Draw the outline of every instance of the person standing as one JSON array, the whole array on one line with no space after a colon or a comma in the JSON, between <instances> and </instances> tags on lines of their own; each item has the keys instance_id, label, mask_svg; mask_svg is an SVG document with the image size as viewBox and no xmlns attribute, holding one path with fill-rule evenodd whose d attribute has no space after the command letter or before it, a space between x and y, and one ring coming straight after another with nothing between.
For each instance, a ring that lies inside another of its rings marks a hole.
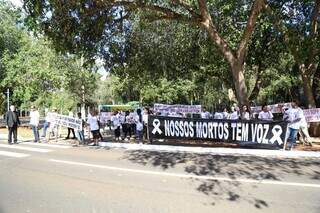
<instances>
[{"instance_id":1,"label":"person standing","mask_svg":"<svg viewBox=\"0 0 320 213\"><path fill-rule=\"evenodd\" d=\"M247 105L243 105L242 107L241 116L241 120L249 120L251 119L251 115L249 107Z\"/></svg>"},{"instance_id":2,"label":"person standing","mask_svg":"<svg viewBox=\"0 0 320 213\"><path fill-rule=\"evenodd\" d=\"M233 105L231 108L231 111L229 115L229 119L232 120L238 120L239 118L239 112L237 111L237 107L236 109Z\"/></svg>"},{"instance_id":3,"label":"person standing","mask_svg":"<svg viewBox=\"0 0 320 213\"><path fill-rule=\"evenodd\" d=\"M270 111L268 106L267 105L263 105L262 107L262 111L259 113L258 118L259 120L272 121L273 119L273 115Z\"/></svg>"},{"instance_id":4,"label":"person standing","mask_svg":"<svg viewBox=\"0 0 320 213\"><path fill-rule=\"evenodd\" d=\"M6 124L8 131L8 143L11 144L12 144L12 135L13 137L14 144L18 142L17 137L18 132L17 131L20 124L20 122L19 117L17 113L14 105L12 105L11 104L10 109L6 114L5 116L6 120Z\"/></svg>"},{"instance_id":5,"label":"person standing","mask_svg":"<svg viewBox=\"0 0 320 213\"><path fill-rule=\"evenodd\" d=\"M71 139L75 139L76 137L75 138L75 133L73 128L69 128L68 126L68 133L66 138L64 139L69 139L70 138L70 134L72 131L73 138ZM68 116L73 118L74 116L73 112L70 110Z\"/></svg>"},{"instance_id":6,"label":"person standing","mask_svg":"<svg viewBox=\"0 0 320 213\"><path fill-rule=\"evenodd\" d=\"M205 107L203 107L203 112L201 114L201 118L204 119L209 119L211 115L210 112L209 113Z\"/></svg>"},{"instance_id":7,"label":"person standing","mask_svg":"<svg viewBox=\"0 0 320 213\"><path fill-rule=\"evenodd\" d=\"M111 118L112 125L114 130L115 140L118 141L120 140L120 133L121 135L120 128L121 125L120 120L120 116L118 112L119 111L115 111L112 117Z\"/></svg>"},{"instance_id":8,"label":"person standing","mask_svg":"<svg viewBox=\"0 0 320 213\"><path fill-rule=\"evenodd\" d=\"M31 107L30 116L30 125L32 129L34 137L34 142L40 142L39 137L39 132L38 128L39 126L40 116L39 112L35 106L33 106Z\"/></svg>"},{"instance_id":9,"label":"person standing","mask_svg":"<svg viewBox=\"0 0 320 213\"><path fill-rule=\"evenodd\" d=\"M98 145L98 140L100 137L100 130L99 123L98 114L96 110L92 111L91 115L88 119L87 122L89 125L90 130L92 134L94 142L87 145L99 146Z\"/></svg>"},{"instance_id":10,"label":"person standing","mask_svg":"<svg viewBox=\"0 0 320 213\"><path fill-rule=\"evenodd\" d=\"M132 128L133 118L131 116L129 111L126 111L125 114L125 123L124 136L124 140L127 141L132 137L132 131L131 126Z\"/></svg>"},{"instance_id":11,"label":"person standing","mask_svg":"<svg viewBox=\"0 0 320 213\"><path fill-rule=\"evenodd\" d=\"M292 150L295 145L296 141L297 134L301 125L301 121L303 116L303 111L298 106L297 101L293 101L291 104L292 107L290 108L286 111L286 114L283 119L289 122L288 129L288 142L287 147L284 147L288 150Z\"/></svg>"},{"instance_id":12,"label":"person standing","mask_svg":"<svg viewBox=\"0 0 320 213\"><path fill-rule=\"evenodd\" d=\"M223 115L223 119L229 119L229 113L227 108L224 108L222 113Z\"/></svg>"},{"instance_id":13,"label":"person standing","mask_svg":"<svg viewBox=\"0 0 320 213\"><path fill-rule=\"evenodd\" d=\"M149 115L152 115L152 112L151 111L147 106L144 110L142 117L143 123L143 131L144 137L147 141L148 137L148 123Z\"/></svg>"},{"instance_id":14,"label":"person standing","mask_svg":"<svg viewBox=\"0 0 320 213\"><path fill-rule=\"evenodd\" d=\"M223 111L222 113L220 109L218 109L218 111L214 113L214 117L212 118L217 119L224 119Z\"/></svg>"},{"instance_id":15,"label":"person standing","mask_svg":"<svg viewBox=\"0 0 320 213\"><path fill-rule=\"evenodd\" d=\"M139 143L142 143L143 141L143 119L141 111L141 109L137 109L137 115L136 115L134 120L136 125L135 124L136 129L136 133Z\"/></svg>"},{"instance_id":16,"label":"person standing","mask_svg":"<svg viewBox=\"0 0 320 213\"><path fill-rule=\"evenodd\" d=\"M81 121L81 129L77 129L76 134L77 140L79 141L79 145L80 143L83 144L84 144L85 140L84 131L85 126L85 122L82 118L82 116L81 112L79 112L77 113L78 119L82 120Z\"/></svg>"}]
</instances>

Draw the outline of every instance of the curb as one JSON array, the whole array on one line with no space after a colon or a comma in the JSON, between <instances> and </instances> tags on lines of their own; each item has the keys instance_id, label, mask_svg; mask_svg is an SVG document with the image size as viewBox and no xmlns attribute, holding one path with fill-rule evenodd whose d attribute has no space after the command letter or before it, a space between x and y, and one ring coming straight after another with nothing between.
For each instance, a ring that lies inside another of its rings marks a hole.
<instances>
[{"instance_id":1,"label":"curb","mask_svg":"<svg viewBox=\"0 0 320 213\"><path fill-rule=\"evenodd\" d=\"M227 156L247 156L270 157L275 157L296 158L320 158L320 152L308 151L294 151L272 150L250 149L228 148L216 148L194 147L177 146L163 145L136 144L128 144L108 142L100 142L99 144L101 147L116 148L131 150L158 151L163 152L178 152L176 153L182 152L202 154L224 155Z\"/></svg>"}]
</instances>

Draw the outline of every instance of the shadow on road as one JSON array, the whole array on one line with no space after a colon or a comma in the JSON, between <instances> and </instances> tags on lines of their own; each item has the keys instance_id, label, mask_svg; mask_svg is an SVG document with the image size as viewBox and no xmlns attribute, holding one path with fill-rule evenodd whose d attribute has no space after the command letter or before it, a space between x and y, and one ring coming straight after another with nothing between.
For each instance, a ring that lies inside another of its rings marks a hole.
<instances>
[{"instance_id":1,"label":"shadow on road","mask_svg":"<svg viewBox=\"0 0 320 213\"><path fill-rule=\"evenodd\" d=\"M197 184L197 190L206 195L212 197L213 201L211 204L214 205L220 200L226 200L232 202L243 201L247 201L258 209L266 208L270 207L268 203L262 199L257 198L257 195L247 193L248 187L257 188L258 184L243 184L235 180L241 178L245 179L264 180L285 181L285 176L302 176L305 178L313 180L320 180L320 173L319 171L320 161L315 159L294 159L272 158L266 158L250 156L225 156L198 154L182 153L173 153L149 151L127 151L125 157L128 161L144 165L151 165L166 170L177 167L183 168L186 173L199 176L226 177L236 181L202 180L196 179L192 180Z\"/></svg>"}]
</instances>

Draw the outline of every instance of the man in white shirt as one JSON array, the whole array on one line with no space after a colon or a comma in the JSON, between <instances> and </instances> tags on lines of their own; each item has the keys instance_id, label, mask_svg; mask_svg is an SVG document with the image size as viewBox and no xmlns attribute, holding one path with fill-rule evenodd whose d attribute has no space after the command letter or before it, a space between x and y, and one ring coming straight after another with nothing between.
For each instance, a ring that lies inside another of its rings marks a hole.
<instances>
[{"instance_id":1,"label":"man in white shirt","mask_svg":"<svg viewBox=\"0 0 320 213\"><path fill-rule=\"evenodd\" d=\"M270 111L268 106L264 105L263 107L262 105L262 111L259 113L258 118L260 120L272 121L273 119L273 115Z\"/></svg>"},{"instance_id":2,"label":"man in white shirt","mask_svg":"<svg viewBox=\"0 0 320 213\"><path fill-rule=\"evenodd\" d=\"M201 118L204 119L209 119L210 117L210 113L205 109L207 108L203 108L203 112L201 114Z\"/></svg>"},{"instance_id":3,"label":"man in white shirt","mask_svg":"<svg viewBox=\"0 0 320 213\"><path fill-rule=\"evenodd\" d=\"M293 101L292 104L291 102L292 108L289 108L286 112L286 117L285 115L284 119L289 122L288 129L288 140L287 138L288 145L286 148L286 149L291 150L294 146L296 142L296 137L298 132L301 125L301 121L303 116L303 111L298 106L297 101Z\"/></svg>"},{"instance_id":4,"label":"man in white shirt","mask_svg":"<svg viewBox=\"0 0 320 213\"><path fill-rule=\"evenodd\" d=\"M30 116L30 124L33 132L34 138L34 142L40 142L39 137L39 133L38 129L40 117L40 115L37 109L35 109L37 108L33 106L31 107Z\"/></svg>"}]
</instances>

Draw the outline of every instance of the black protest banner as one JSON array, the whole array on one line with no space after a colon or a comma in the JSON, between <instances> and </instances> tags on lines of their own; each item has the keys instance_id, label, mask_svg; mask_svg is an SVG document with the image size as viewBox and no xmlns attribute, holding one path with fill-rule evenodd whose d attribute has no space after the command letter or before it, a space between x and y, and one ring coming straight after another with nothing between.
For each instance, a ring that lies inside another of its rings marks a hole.
<instances>
[{"instance_id":1,"label":"black protest banner","mask_svg":"<svg viewBox=\"0 0 320 213\"><path fill-rule=\"evenodd\" d=\"M194 140L217 141L239 143L269 144L272 145L282 145L285 141L287 129L287 122L278 121L280 122L253 120L254 121L236 120L225 120L203 119L179 118L174 117L150 116L148 121L149 133L150 139L179 139Z\"/></svg>"}]
</instances>

